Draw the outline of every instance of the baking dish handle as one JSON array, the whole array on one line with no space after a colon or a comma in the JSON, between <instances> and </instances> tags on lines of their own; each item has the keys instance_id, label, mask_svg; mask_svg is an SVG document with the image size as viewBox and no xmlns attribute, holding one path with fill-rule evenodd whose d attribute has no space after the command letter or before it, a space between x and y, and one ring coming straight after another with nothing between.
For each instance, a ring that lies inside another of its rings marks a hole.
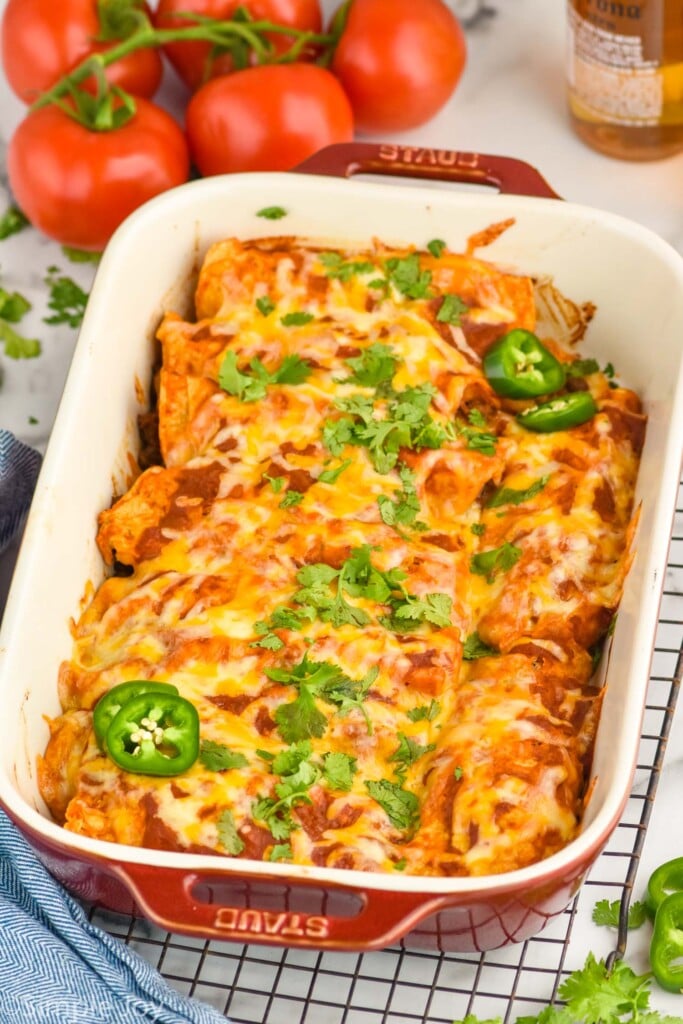
<instances>
[{"instance_id":1,"label":"baking dish handle","mask_svg":"<svg viewBox=\"0 0 683 1024\"><path fill-rule=\"evenodd\" d=\"M354 143L333 144L322 149L294 168L295 172L348 178L357 173L390 175L492 186L506 194L553 198L561 198L533 166L515 158L460 151L380 143Z\"/></svg>"},{"instance_id":2,"label":"baking dish handle","mask_svg":"<svg viewBox=\"0 0 683 1024\"><path fill-rule=\"evenodd\" d=\"M325 887L324 895L332 894L338 908L346 895L350 903L348 913L333 914L301 912L289 909L262 909L251 904L259 901L257 896L248 906L231 906L198 898L201 890L208 890L213 882L219 887L222 879L198 873L167 870L150 865L119 863L110 867L130 893L141 913L160 927L170 932L199 935L204 938L313 948L354 949L381 949L397 941L419 922L454 900L446 896L425 897L424 893L405 893L380 890L348 890ZM289 894L288 904L306 892L306 883L291 884L285 879L270 878L259 883ZM241 879L242 889L250 886ZM273 901L261 898L263 905Z\"/></svg>"}]
</instances>

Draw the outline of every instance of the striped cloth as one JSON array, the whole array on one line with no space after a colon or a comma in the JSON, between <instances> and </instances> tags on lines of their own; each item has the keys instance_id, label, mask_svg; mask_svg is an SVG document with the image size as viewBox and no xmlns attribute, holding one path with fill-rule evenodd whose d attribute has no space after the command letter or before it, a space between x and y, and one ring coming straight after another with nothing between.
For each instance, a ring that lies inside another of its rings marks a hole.
<instances>
[{"instance_id":1,"label":"striped cloth","mask_svg":"<svg viewBox=\"0 0 683 1024\"><path fill-rule=\"evenodd\" d=\"M81 906L48 874L12 822L0 810L0 1024L192 1024L226 1024L226 1018L211 1007L180 995L169 987L159 973L128 946L91 924ZM0 552L21 532L42 458L7 431L0 428Z\"/></svg>"},{"instance_id":2,"label":"striped cloth","mask_svg":"<svg viewBox=\"0 0 683 1024\"><path fill-rule=\"evenodd\" d=\"M81 906L52 879L13 824L0 811L0 1024L189 1024L226 1024L226 1018L209 1006L182 996L170 988L158 972L128 946L90 923Z\"/></svg>"}]
</instances>

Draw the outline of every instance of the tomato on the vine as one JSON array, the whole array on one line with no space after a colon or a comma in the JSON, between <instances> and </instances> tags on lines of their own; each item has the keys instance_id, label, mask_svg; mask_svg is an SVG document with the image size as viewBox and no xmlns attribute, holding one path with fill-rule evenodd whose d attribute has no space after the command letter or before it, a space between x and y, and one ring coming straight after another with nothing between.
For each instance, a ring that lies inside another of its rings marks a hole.
<instances>
[{"instance_id":1,"label":"tomato on the vine","mask_svg":"<svg viewBox=\"0 0 683 1024\"><path fill-rule=\"evenodd\" d=\"M437 113L452 94L461 76L466 60L466 42L460 22L442 0L352 0L343 30L334 54L331 67L342 83L352 104L357 130L368 132L383 132L407 129L424 123Z\"/></svg>"},{"instance_id":2,"label":"tomato on the vine","mask_svg":"<svg viewBox=\"0 0 683 1024\"><path fill-rule=\"evenodd\" d=\"M294 63L265 65L249 68L210 80L193 95L186 110L186 130L192 159L202 175L261 170L288 170L328 144L351 141L353 137L353 116L349 102L340 83L329 71L312 64Z\"/></svg>"},{"instance_id":3,"label":"tomato on the vine","mask_svg":"<svg viewBox=\"0 0 683 1024\"><path fill-rule=\"evenodd\" d=\"M54 104L34 110L20 123L9 143L7 162L10 186L16 202L34 226L60 243L84 250L101 250L120 223L141 204L156 195L187 180L189 173L189 156L183 132L171 116L159 107L143 98L135 98L135 114L124 124L109 131L94 131L79 123Z\"/></svg>"},{"instance_id":4,"label":"tomato on the vine","mask_svg":"<svg viewBox=\"0 0 683 1024\"><path fill-rule=\"evenodd\" d=\"M46 90L88 56L109 49L117 42L116 27L110 26L107 41L98 41L110 12L112 17L121 18L125 7L135 14L136 8L150 16L149 9L138 0L129 0L128 4L114 6L110 0L8 0L2 17L1 34L2 63L7 80L15 94L26 103L32 103ZM160 85L163 69L160 54L153 48L141 48L112 64L106 71L107 79L136 95L151 97Z\"/></svg>"},{"instance_id":5,"label":"tomato on the vine","mask_svg":"<svg viewBox=\"0 0 683 1024\"><path fill-rule=\"evenodd\" d=\"M304 31L321 32L322 18L319 0L159 0L154 23L160 28L179 27L194 24L191 19L179 16L178 11L224 20L230 19L239 7L243 7L255 21L262 20ZM170 61L181 78L190 89L194 91L210 78L235 70L232 58L228 53L212 55L210 42L185 41L167 44L164 49ZM276 52L282 52L291 46L292 37L272 32L268 37Z\"/></svg>"}]
</instances>

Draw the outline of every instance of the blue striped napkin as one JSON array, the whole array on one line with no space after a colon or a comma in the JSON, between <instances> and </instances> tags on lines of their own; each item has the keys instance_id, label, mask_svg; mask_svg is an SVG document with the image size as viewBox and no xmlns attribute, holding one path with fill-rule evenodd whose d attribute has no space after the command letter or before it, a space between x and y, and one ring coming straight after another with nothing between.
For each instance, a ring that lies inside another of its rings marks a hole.
<instances>
[{"instance_id":1,"label":"blue striped napkin","mask_svg":"<svg viewBox=\"0 0 683 1024\"><path fill-rule=\"evenodd\" d=\"M30 504L42 457L38 452L19 441L12 433L5 429L0 429L0 553L4 550L20 532Z\"/></svg>"},{"instance_id":2,"label":"blue striped napkin","mask_svg":"<svg viewBox=\"0 0 683 1024\"><path fill-rule=\"evenodd\" d=\"M211 1007L180 995L170 988L159 973L128 946L90 923L82 907L48 874L18 830L0 810L0 1024L226 1024L226 1018ZM26 516L41 462L40 454L16 439L9 431L0 428L0 553L19 535Z\"/></svg>"},{"instance_id":3,"label":"blue striped napkin","mask_svg":"<svg viewBox=\"0 0 683 1024\"><path fill-rule=\"evenodd\" d=\"M226 1017L207 1005L187 998L172 990L158 972L128 946L90 923L82 907L51 878L12 822L0 811L0 1024L226 1024Z\"/></svg>"}]
</instances>

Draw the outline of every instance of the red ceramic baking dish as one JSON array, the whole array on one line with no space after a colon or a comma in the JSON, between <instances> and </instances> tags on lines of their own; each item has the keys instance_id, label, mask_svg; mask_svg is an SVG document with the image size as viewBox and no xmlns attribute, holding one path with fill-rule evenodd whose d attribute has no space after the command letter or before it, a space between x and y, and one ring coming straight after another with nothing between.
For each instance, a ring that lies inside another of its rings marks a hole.
<instances>
[{"instance_id":1,"label":"red ceramic baking dish","mask_svg":"<svg viewBox=\"0 0 683 1024\"><path fill-rule=\"evenodd\" d=\"M0 801L54 875L79 896L125 912L136 909L167 930L212 938L343 950L380 948L396 942L448 951L482 950L526 939L565 909L621 817L633 775L679 475L683 434L683 260L656 235L622 218L558 200L539 174L517 161L448 151L367 144L325 150L298 173L233 175L194 182L151 201L120 228L101 261L33 503L0 635L0 698L6 735L0 753ZM126 482L137 443L136 421L148 395L154 332L164 310L187 305L199 263L210 243L225 237L253 238L272 233L272 225L255 213L274 204L288 209L287 233L308 238L423 246L431 237L443 238L453 250L464 250L468 237L508 217L514 223L487 248L485 258L534 276L547 277L572 301L596 305L585 348L602 363L613 362L625 382L640 393L649 418L636 498L642 505L635 557L610 645L602 665L606 690L593 762L590 799L580 835L561 851L530 867L484 878L420 878L258 862L118 846L66 832L49 818L36 785L36 761L48 741L46 717L58 715L57 670L71 649L70 620L78 615L86 585L100 582L104 570L94 542L96 517ZM359 171L489 184L504 191L449 189L348 178Z\"/></svg>"}]
</instances>

